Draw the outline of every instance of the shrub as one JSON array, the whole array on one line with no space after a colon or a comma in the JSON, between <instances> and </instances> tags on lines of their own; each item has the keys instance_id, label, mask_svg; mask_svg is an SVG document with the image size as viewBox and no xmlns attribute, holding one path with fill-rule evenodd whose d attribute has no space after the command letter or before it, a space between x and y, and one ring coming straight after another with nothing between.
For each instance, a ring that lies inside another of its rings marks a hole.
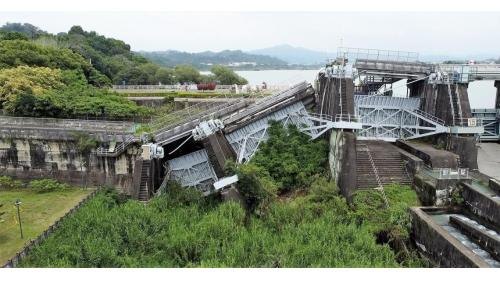
<instances>
[{"instance_id":1,"label":"shrub","mask_svg":"<svg viewBox=\"0 0 500 281\"><path fill-rule=\"evenodd\" d=\"M19 180L15 180L8 176L0 176L0 189L6 189L4 190L12 189L16 189L21 187L22 186L22 182Z\"/></svg>"},{"instance_id":2,"label":"shrub","mask_svg":"<svg viewBox=\"0 0 500 281\"><path fill-rule=\"evenodd\" d=\"M301 132L294 126L290 126L286 129L281 123L275 122L271 122L270 126L268 130L269 134L268 140L260 145L258 150L249 162L265 170L275 181L279 186L279 191L283 192L300 189L305 189L309 187L311 177L316 174L322 174L326 172L325 166L327 162L328 148L327 142L323 139L311 141L309 136Z\"/></svg>"},{"instance_id":3,"label":"shrub","mask_svg":"<svg viewBox=\"0 0 500 281\"><path fill-rule=\"evenodd\" d=\"M42 179L40 180L34 180L29 183L29 187L36 191L41 193L44 192L60 191L66 189L70 187L69 185L64 183L60 183L57 181L53 179Z\"/></svg>"}]
</instances>

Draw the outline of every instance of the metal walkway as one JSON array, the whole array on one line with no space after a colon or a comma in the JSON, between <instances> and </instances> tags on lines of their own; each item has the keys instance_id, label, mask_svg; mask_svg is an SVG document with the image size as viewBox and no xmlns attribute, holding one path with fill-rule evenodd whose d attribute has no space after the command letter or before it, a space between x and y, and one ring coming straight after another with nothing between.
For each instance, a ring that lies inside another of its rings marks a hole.
<instances>
[{"instance_id":1,"label":"metal walkway","mask_svg":"<svg viewBox=\"0 0 500 281\"><path fill-rule=\"evenodd\" d=\"M483 120L484 133L479 136L481 141L496 141L500 140L500 109L490 108L492 109L472 109L472 115L475 117Z\"/></svg>"}]
</instances>

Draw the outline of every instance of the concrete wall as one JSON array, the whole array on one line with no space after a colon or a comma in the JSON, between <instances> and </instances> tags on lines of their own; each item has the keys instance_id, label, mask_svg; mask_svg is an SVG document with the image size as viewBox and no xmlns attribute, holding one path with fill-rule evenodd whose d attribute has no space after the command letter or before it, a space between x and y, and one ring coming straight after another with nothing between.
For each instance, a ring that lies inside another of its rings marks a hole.
<instances>
[{"instance_id":1,"label":"concrete wall","mask_svg":"<svg viewBox=\"0 0 500 281\"><path fill-rule=\"evenodd\" d=\"M445 149L458 155L459 157L459 161L458 166L464 168L468 168L472 170L478 169L478 164L477 159L478 153L478 149L476 145L476 141L474 137L464 136L460 136L445 134L434 137L434 143L441 147L445 147Z\"/></svg>"},{"instance_id":2,"label":"concrete wall","mask_svg":"<svg viewBox=\"0 0 500 281\"><path fill-rule=\"evenodd\" d=\"M468 183L462 183L463 188L462 195L465 201L465 205L467 209L475 215L485 220L489 224L497 226L500 226L500 203L494 200L489 196L481 192L474 188Z\"/></svg>"},{"instance_id":3,"label":"concrete wall","mask_svg":"<svg viewBox=\"0 0 500 281\"><path fill-rule=\"evenodd\" d=\"M338 130L331 130L330 137L329 160L330 171L333 179L337 184L343 196L345 196L348 202L351 203L352 199L352 195L356 187L356 136L351 132L346 132Z\"/></svg>"},{"instance_id":4,"label":"concrete wall","mask_svg":"<svg viewBox=\"0 0 500 281\"><path fill-rule=\"evenodd\" d=\"M326 114L331 116L335 116L342 113L347 114L354 114L354 84L352 79L348 78L326 78L323 73L319 78L318 99L316 105L317 113ZM340 95L339 89L341 88L344 95L342 95L343 100L342 101L343 105L342 112L340 110Z\"/></svg>"},{"instance_id":5,"label":"concrete wall","mask_svg":"<svg viewBox=\"0 0 500 281\"><path fill-rule=\"evenodd\" d=\"M117 187L127 193L131 193L133 188L133 174L136 160L140 158L140 148L131 146L118 157L99 157L94 154L86 155L82 155L78 152L74 141L37 140L25 139L5 139L0 139L0 174L12 176L19 179L55 178L55 179L77 185L95 185L100 186L104 185Z\"/></svg>"},{"instance_id":6,"label":"concrete wall","mask_svg":"<svg viewBox=\"0 0 500 281\"><path fill-rule=\"evenodd\" d=\"M448 93L449 89L447 84L425 84L425 88L416 90L416 92L420 92L422 100L421 107L422 110L443 120L446 125L453 125L453 117L449 95ZM472 116L467 90L468 84L454 84L449 87L453 96L457 95L460 101L460 106L463 118L468 118ZM458 111L458 108L454 109Z\"/></svg>"},{"instance_id":7,"label":"concrete wall","mask_svg":"<svg viewBox=\"0 0 500 281\"><path fill-rule=\"evenodd\" d=\"M396 145L402 149L414 155L423 160L425 164L433 168L449 168L456 169L458 166L458 157L456 154L443 150L437 149L426 143L419 142L405 141L397 140Z\"/></svg>"},{"instance_id":8,"label":"concrete wall","mask_svg":"<svg viewBox=\"0 0 500 281\"><path fill-rule=\"evenodd\" d=\"M419 197L420 202L424 206L436 206L440 207L445 206L449 206L451 203L451 196L453 192L457 189L458 180L454 179L434 179L427 176L423 173L418 173L414 178L413 186Z\"/></svg>"},{"instance_id":9,"label":"concrete wall","mask_svg":"<svg viewBox=\"0 0 500 281\"><path fill-rule=\"evenodd\" d=\"M410 209L410 211L412 218L412 231L411 235L415 242L422 252L438 264L439 267L455 268L472 267L489 267L489 265L480 259L457 240L451 236L448 232L435 222L423 211L427 209L415 207Z\"/></svg>"}]
</instances>

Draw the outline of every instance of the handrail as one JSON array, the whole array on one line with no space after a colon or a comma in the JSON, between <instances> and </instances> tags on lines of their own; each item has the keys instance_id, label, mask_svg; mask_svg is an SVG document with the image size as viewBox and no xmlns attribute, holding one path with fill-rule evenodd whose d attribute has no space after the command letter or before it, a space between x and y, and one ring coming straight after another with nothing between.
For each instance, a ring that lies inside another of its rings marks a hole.
<instances>
[{"instance_id":1,"label":"handrail","mask_svg":"<svg viewBox=\"0 0 500 281\"><path fill-rule=\"evenodd\" d=\"M444 120L441 119L431 114L426 112L419 109L414 109L413 112L424 117L433 121L443 126L444 126L445 123Z\"/></svg>"},{"instance_id":2,"label":"handrail","mask_svg":"<svg viewBox=\"0 0 500 281\"><path fill-rule=\"evenodd\" d=\"M386 208L389 208L389 203L382 184L380 178L378 174L378 170L373 160L369 147L365 144L357 144L365 147L365 151L366 151L371 165L374 172L375 176L378 186L377 190L381 191L384 202L386 206Z\"/></svg>"},{"instance_id":3,"label":"handrail","mask_svg":"<svg viewBox=\"0 0 500 281\"><path fill-rule=\"evenodd\" d=\"M109 149L107 149L101 146L97 148L96 153L97 155L102 156L111 156L111 155L115 156L120 154L132 143L136 141L135 137L131 136L128 136L124 141L119 143L115 148L114 151L109 151Z\"/></svg>"}]
</instances>

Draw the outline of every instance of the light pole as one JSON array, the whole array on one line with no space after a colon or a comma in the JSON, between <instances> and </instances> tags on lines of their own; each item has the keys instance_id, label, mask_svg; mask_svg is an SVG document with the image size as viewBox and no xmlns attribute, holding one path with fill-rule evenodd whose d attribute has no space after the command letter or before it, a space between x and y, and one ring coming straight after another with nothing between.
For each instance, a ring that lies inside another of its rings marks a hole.
<instances>
[{"instance_id":1,"label":"light pole","mask_svg":"<svg viewBox=\"0 0 500 281\"><path fill-rule=\"evenodd\" d=\"M20 199L17 199L15 203L15 205L17 208L17 212L20 228L20 232L22 240L23 238L22 223L21 221L20 210L19 208L22 202L21 203Z\"/></svg>"}]
</instances>

